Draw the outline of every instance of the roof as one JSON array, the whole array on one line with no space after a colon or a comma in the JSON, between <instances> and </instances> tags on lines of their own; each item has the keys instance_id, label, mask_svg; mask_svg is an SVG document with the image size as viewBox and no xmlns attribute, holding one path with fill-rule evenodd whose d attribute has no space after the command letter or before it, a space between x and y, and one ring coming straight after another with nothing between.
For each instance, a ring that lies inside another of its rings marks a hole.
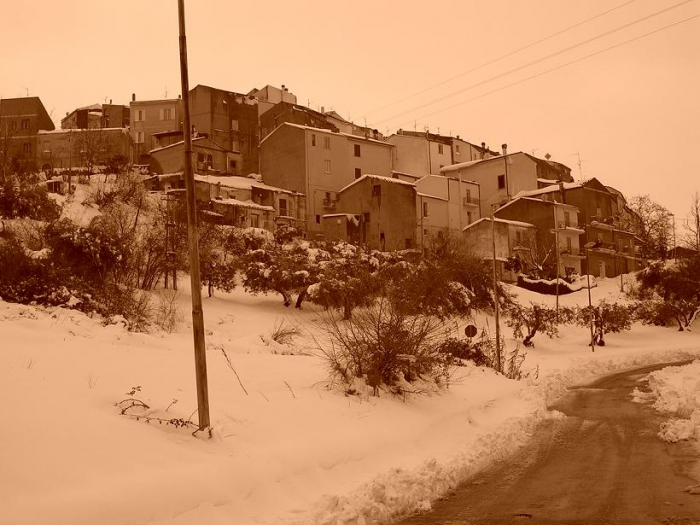
<instances>
[{"instance_id":1,"label":"roof","mask_svg":"<svg viewBox=\"0 0 700 525\"><path fill-rule=\"evenodd\" d=\"M38 118L38 127L42 130L54 130L55 126L39 97L21 97L19 98L12 98L0 99L0 117L12 117L31 116L36 115Z\"/></svg>"},{"instance_id":2,"label":"roof","mask_svg":"<svg viewBox=\"0 0 700 525\"><path fill-rule=\"evenodd\" d=\"M270 206L261 205L249 200L247 201L241 201L236 199L232 199L213 199L212 202L230 206L267 211L274 211L274 207Z\"/></svg>"},{"instance_id":3,"label":"roof","mask_svg":"<svg viewBox=\"0 0 700 525\"><path fill-rule=\"evenodd\" d=\"M404 181L400 179L369 174L365 174L360 177L344 187L339 191L341 192L362 181L370 179L388 183L409 186L415 188L415 184L410 182Z\"/></svg>"},{"instance_id":4,"label":"roof","mask_svg":"<svg viewBox=\"0 0 700 525\"><path fill-rule=\"evenodd\" d=\"M536 226L532 224L526 222L496 218L495 217L495 222L514 226L532 228L536 228ZM485 221L491 222L491 219L487 217L481 218L474 222L464 227L462 231L466 231L467 229L472 227Z\"/></svg>"},{"instance_id":5,"label":"roof","mask_svg":"<svg viewBox=\"0 0 700 525\"><path fill-rule=\"evenodd\" d=\"M310 130L319 133L323 133L331 135L344 136L352 140L368 142L392 148L395 147L394 145L383 141L347 133L339 132L297 124L286 122L284 122L267 135L264 139L260 141L260 145L279 130L285 126L306 130Z\"/></svg>"},{"instance_id":6,"label":"roof","mask_svg":"<svg viewBox=\"0 0 700 525\"><path fill-rule=\"evenodd\" d=\"M203 136L198 137L193 137L192 140L193 145L195 145L206 148L219 150L220 151L230 151L232 150L227 150L212 140ZM156 153L167 149L181 146L184 144L184 140L182 140L162 147L156 148L149 151L149 155L150 154ZM214 146L209 146L200 142L205 140ZM197 142L197 144L193 143Z\"/></svg>"},{"instance_id":7,"label":"roof","mask_svg":"<svg viewBox=\"0 0 700 525\"><path fill-rule=\"evenodd\" d=\"M496 212L497 212L506 208L517 202L526 201L540 204L541 205L549 205L569 208L574 209L578 211L579 209L578 207L570 204L539 199L531 197L523 196L518 196L519 194L514 198L505 204L497 209Z\"/></svg>"},{"instance_id":8,"label":"roof","mask_svg":"<svg viewBox=\"0 0 700 525\"><path fill-rule=\"evenodd\" d=\"M249 190L255 188L267 190L281 193L294 194L298 192L267 185L259 182L254 179L246 177L236 176L225 176L207 175L195 174L194 179L199 182L203 182L213 184L220 184L221 186L238 189L244 189Z\"/></svg>"}]
</instances>

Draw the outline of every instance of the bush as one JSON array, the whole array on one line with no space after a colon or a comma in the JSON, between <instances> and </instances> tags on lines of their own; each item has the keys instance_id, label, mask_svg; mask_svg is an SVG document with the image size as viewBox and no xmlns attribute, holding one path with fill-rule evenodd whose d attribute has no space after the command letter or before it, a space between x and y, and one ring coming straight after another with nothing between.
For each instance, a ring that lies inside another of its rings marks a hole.
<instances>
[{"instance_id":1,"label":"bush","mask_svg":"<svg viewBox=\"0 0 700 525\"><path fill-rule=\"evenodd\" d=\"M631 306L615 303L609 303L602 299L597 306L580 308L575 319L578 325L585 327L590 327L593 319L594 333L594 341L597 346L605 346L604 334L609 333L616 333L627 330L630 330L633 318L633 312L636 308Z\"/></svg>"},{"instance_id":2,"label":"bush","mask_svg":"<svg viewBox=\"0 0 700 525\"><path fill-rule=\"evenodd\" d=\"M172 333L178 324L184 320L184 316L177 305L177 301L180 295L177 291L166 289L161 292L158 296L158 302L154 309L153 322L164 331L168 333Z\"/></svg>"},{"instance_id":3,"label":"bush","mask_svg":"<svg viewBox=\"0 0 700 525\"><path fill-rule=\"evenodd\" d=\"M34 176L29 176L19 179L8 176L0 187L0 217L9 218L28 218L45 221L55 220L60 216L61 208L54 199L49 196L45 183Z\"/></svg>"},{"instance_id":4,"label":"bush","mask_svg":"<svg viewBox=\"0 0 700 525\"><path fill-rule=\"evenodd\" d=\"M450 356L457 360L471 361L477 366L490 366L491 364L489 357L484 352L479 343L472 343L466 339L449 337L439 345L438 350L441 354L445 354Z\"/></svg>"},{"instance_id":5,"label":"bush","mask_svg":"<svg viewBox=\"0 0 700 525\"><path fill-rule=\"evenodd\" d=\"M327 336L327 341L317 341L317 347L325 361L333 381L339 380L347 385L352 385L356 378L364 379L369 386L373 387L376 394L381 386L392 387L403 381L411 382L421 379L431 379L437 381L444 376L451 365L450 356L440 351L442 342L449 332L449 327L437 318L430 316L409 316L399 313L386 300L379 300L374 306L357 308L351 320L342 321L341 315L331 310L321 317L320 328Z\"/></svg>"},{"instance_id":6,"label":"bush","mask_svg":"<svg viewBox=\"0 0 700 525\"><path fill-rule=\"evenodd\" d=\"M557 295L557 289L556 280L548 281L550 280L535 280L526 278L519 274L517 282L517 286L534 292L546 295ZM568 282L564 280L559 280L559 295L565 295L576 291L570 287Z\"/></svg>"},{"instance_id":7,"label":"bush","mask_svg":"<svg viewBox=\"0 0 700 525\"><path fill-rule=\"evenodd\" d=\"M530 347L534 346L532 340L538 331L552 338L558 335L558 326L563 323L570 322L575 316L574 311L569 308L564 307L560 307L558 313L555 308L550 308L546 306L530 303L530 307L526 307L514 302L509 302L505 308L506 320L506 324L513 329L513 333L514 337L519 338L523 337L523 346Z\"/></svg>"}]
</instances>

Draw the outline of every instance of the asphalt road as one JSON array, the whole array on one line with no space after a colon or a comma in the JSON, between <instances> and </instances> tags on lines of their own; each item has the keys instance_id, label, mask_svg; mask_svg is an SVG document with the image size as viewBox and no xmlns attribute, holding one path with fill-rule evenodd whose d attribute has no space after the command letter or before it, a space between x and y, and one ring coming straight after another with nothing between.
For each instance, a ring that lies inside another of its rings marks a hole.
<instances>
[{"instance_id":1,"label":"asphalt road","mask_svg":"<svg viewBox=\"0 0 700 525\"><path fill-rule=\"evenodd\" d=\"M544 423L531 441L513 457L479 474L433 506L433 511L401 521L399 525L470 525L518 523L549 524L700 525L700 494L692 494L687 488L700 482L689 475L693 468L700 471L700 456L688 442L669 444L657 438L660 423L665 420L648 405L631 402L630 394L640 378L665 364L640 368L606 377L587 387L573 389L553 408L567 414L565 419Z\"/></svg>"}]
</instances>

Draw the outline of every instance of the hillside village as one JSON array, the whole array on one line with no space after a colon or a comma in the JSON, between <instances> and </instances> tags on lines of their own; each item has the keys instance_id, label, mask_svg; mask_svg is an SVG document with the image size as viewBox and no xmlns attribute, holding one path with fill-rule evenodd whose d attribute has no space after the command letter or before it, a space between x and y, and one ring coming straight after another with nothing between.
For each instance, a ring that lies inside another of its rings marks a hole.
<instances>
[{"instance_id":1,"label":"hillside village","mask_svg":"<svg viewBox=\"0 0 700 525\"><path fill-rule=\"evenodd\" d=\"M286 86L254 89L245 94L199 85L190 91L196 197L208 220L218 223L273 231L281 225L294 226L308 239L339 239L383 251L422 249L430 240L447 232L457 236L479 257L497 261L500 279L514 282L517 274L542 265L543 258L556 259L557 275L588 274L598 277L613 277L643 268L638 238L626 229L634 215L621 192L597 179L575 180L570 168L546 156L542 159L521 151L510 152L504 143L498 150L454 136L400 129L386 137L377 130L348 121L334 111L314 110L297 103L297 98ZM39 97L8 98L0 100L0 151L4 165L49 173L48 190L64 194L71 183L61 173L115 164L138 167L149 190L179 195L184 187L183 105L181 98L140 101L134 93L129 104L92 104L66 113L57 130Z\"/></svg>"}]
</instances>

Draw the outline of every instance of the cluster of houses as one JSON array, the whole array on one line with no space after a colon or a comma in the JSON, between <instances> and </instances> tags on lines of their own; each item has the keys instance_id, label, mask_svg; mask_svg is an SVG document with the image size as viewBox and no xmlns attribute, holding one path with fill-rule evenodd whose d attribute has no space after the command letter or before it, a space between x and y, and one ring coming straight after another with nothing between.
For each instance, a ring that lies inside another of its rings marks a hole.
<instances>
[{"instance_id":1,"label":"cluster of houses","mask_svg":"<svg viewBox=\"0 0 700 525\"><path fill-rule=\"evenodd\" d=\"M196 194L210 219L225 224L273 230L283 223L299 227L308 238L342 239L386 251L422 248L434 237L447 233L458 236L478 255L491 261L495 254L503 280L515 279L508 263L517 257L525 269L546 257L556 261L560 276L572 272L610 278L642 267L635 236L619 227L631 213L622 194L594 178L576 182L567 165L521 152L508 153L505 143L498 152L456 137L432 133L400 130L390 136L346 120L334 111L316 111L299 104L286 87L267 86L244 94L198 85L189 92ZM0 100L0 155L50 171L107 163L117 156L148 172L147 184L153 191L174 192L183 189L184 153L183 106L181 98L139 101L133 94L129 105L97 104L77 109L65 115L57 131L38 96Z\"/></svg>"}]
</instances>

